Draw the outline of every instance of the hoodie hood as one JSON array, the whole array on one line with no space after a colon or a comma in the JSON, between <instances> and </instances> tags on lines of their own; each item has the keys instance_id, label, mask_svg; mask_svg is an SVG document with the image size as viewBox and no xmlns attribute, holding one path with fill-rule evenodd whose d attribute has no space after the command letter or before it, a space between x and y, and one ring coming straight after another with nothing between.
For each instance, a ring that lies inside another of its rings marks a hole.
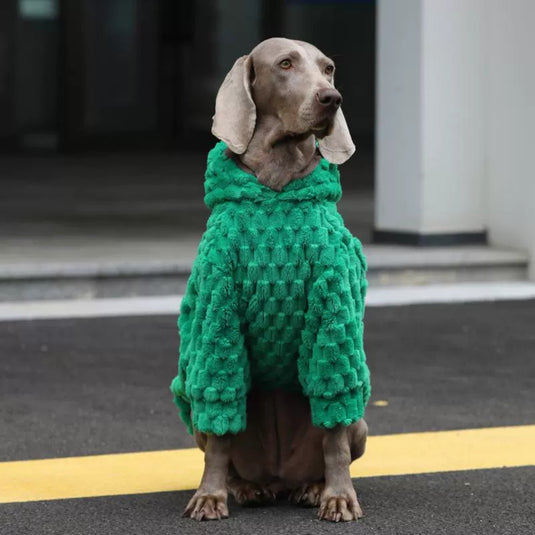
<instances>
[{"instance_id":1,"label":"hoodie hood","mask_svg":"<svg viewBox=\"0 0 535 535\"><path fill-rule=\"evenodd\" d=\"M276 191L258 182L255 176L239 168L232 158L228 157L226 153L227 145L221 141L209 152L205 177L205 203L212 210L216 205L228 202L239 202L246 201L258 203L273 201L287 201L300 202L305 201L320 202L324 201L337 202L341 196L341 188L339 174L337 166L322 158L317 167L309 174L302 178L291 181L280 191Z\"/></svg>"}]
</instances>

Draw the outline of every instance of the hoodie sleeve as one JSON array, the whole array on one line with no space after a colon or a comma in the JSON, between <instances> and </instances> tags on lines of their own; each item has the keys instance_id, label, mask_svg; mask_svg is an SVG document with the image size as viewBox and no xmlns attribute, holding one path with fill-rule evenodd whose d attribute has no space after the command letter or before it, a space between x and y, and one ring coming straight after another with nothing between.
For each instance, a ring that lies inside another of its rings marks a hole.
<instances>
[{"instance_id":1,"label":"hoodie sleeve","mask_svg":"<svg viewBox=\"0 0 535 535\"><path fill-rule=\"evenodd\" d=\"M348 270L347 266L335 265L326 269L317 279L311 289L309 296L309 304L299 359L299 378L305 394L309 397L313 424L318 427L331 428L340 424L346 426L359 420L364 415L364 409L370 394L369 372L367 367L363 344L363 320L366 285L365 268L353 249L349 253L352 258L352 268Z\"/></svg>"},{"instance_id":2,"label":"hoodie sleeve","mask_svg":"<svg viewBox=\"0 0 535 535\"><path fill-rule=\"evenodd\" d=\"M182 417L191 433L194 428L202 432L220 435L240 432L246 428L246 397L250 382L248 361L238 311L238 300L233 275L233 264L227 251L205 246L196 259L182 304L178 324L181 337L178 375L170 386Z\"/></svg>"}]
</instances>

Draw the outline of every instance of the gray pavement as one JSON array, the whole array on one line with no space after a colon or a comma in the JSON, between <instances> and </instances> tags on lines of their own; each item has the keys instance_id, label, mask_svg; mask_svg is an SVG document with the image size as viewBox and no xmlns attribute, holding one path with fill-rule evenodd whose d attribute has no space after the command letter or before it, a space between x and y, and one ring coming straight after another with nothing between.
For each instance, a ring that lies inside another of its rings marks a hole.
<instances>
[{"instance_id":1,"label":"gray pavement","mask_svg":"<svg viewBox=\"0 0 535 535\"><path fill-rule=\"evenodd\" d=\"M242 508L230 501L231 517L221 522L196 523L180 516L192 492L180 492L4 505L0 506L0 523L3 535L89 535L116 534L145 535L149 534L176 535L196 534L243 535L381 534L388 535L532 535L535 515L533 482L535 478L534 467L362 479L356 485L365 515L358 523L334 524L317 521L314 510L294 507L282 502L267 508Z\"/></svg>"},{"instance_id":2,"label":"gray pavement","mask_svg":"<svg viewBox=\"0 0 535 535\"><path fill-rule=\"evenodd\" d=\"M0 461L189 447L194 444L179 421L167 387L175 372L178 341L175 316L156 317L0 322L0 422ZM373 435L419 431L534 424L533 395L535 388L535 301L369 308L366 317L366 348L372 373L373 395L366 417ZM453 534L533 534L535 491L535 469L528 467L490 470L362 479L356 482L366 517L357 524L335 526L317 521L313 510L295 508L283 503L264 509L232 508L232 518L220 524L196 524L179 516L191 492L182 492L0 505L0 534L151 533L286 533L299 534L347 532L398 534L442 533ZM387 407L374 406L375 400L388 400Z\"/></svg>"},{"instance_id":3,"label":"gray pavement","mask_svg":"<svg viewBox=\"0 0 535 535\"><path fill-rule=\"evenodd\" d=\"M168 386L176 371L176 357L179 343L175 316L109 318L0 322L0 376L2 436L0 443L0 460L10 460L186 447L193 444L177 417ZM368 308L366 312L365 343L372 376L372 400L388 400L388 407L368 406L366 418L372 434L378 435L395 433L526 424L534 423L533 396L535 389L535 301Z\"/></svg>"}]
</instances>

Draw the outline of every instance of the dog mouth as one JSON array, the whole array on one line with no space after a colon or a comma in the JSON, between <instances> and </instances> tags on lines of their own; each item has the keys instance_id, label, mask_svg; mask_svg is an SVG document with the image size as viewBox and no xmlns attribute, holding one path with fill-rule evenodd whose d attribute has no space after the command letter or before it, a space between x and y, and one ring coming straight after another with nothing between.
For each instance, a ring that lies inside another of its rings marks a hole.
<instances>
[{"instance_id":1,"label":"dog mouth","mask_svg":"<svg viewBox=\"0 0 535 535\"><path fill-rule=\"evenodd\" d=\"M326 117L328 118L323 118L305 129L300 131L286 131L283 136L277 139L272 145L273 146L289 141L299 141L307 139L312 133L316 138L321 139L331 133L334 123L333 119Z\"/></svg>"},{"instance_id":2,"label":"dog mouth","mask_svg":"<svg viewBox=\"0 0 535 535\"><path fill-rule=\"evenodd\" d=\"M332 128L332 121L329 119L324 119L319 122L313 125L310 130L316 137L321 139L329 134Z\"/></svg>"}]
</instances>

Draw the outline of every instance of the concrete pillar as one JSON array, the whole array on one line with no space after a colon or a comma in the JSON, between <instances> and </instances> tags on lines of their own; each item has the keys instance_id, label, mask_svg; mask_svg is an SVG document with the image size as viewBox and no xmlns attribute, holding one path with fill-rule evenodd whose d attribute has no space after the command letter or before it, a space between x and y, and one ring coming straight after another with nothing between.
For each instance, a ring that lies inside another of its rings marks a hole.
<instances>
[{"instance_id":1,"label":"concrete pillar","mask_svg":"<svg viewBox=\"0 0 535 535\"><path fill-rule=\"evenodd\" d=\"M527 250L531 255L530 276L535 281L535 68L533 23L535 19L535 2L531 0L517 0L506 2L499 0L488 0L489 22L487 38L488 63L487 74L487 116L485 132L487 137L488 197L488 216L489 238L491 244Z\"/></svg>"},{"instance_id":2,"label":"concrete pillar","mask_svg":"<svg viewBox=\"0 0 535 535\"><path fill-rule=\"evenodd\" d=\"M375 241L420 244L471 243L484 242L486 238L484 193L485 149L482 134L485 128L484 75L484 49L485 0L403 0L379 0L378 6L376 203Z\"/></svg>"}]
</instances>

